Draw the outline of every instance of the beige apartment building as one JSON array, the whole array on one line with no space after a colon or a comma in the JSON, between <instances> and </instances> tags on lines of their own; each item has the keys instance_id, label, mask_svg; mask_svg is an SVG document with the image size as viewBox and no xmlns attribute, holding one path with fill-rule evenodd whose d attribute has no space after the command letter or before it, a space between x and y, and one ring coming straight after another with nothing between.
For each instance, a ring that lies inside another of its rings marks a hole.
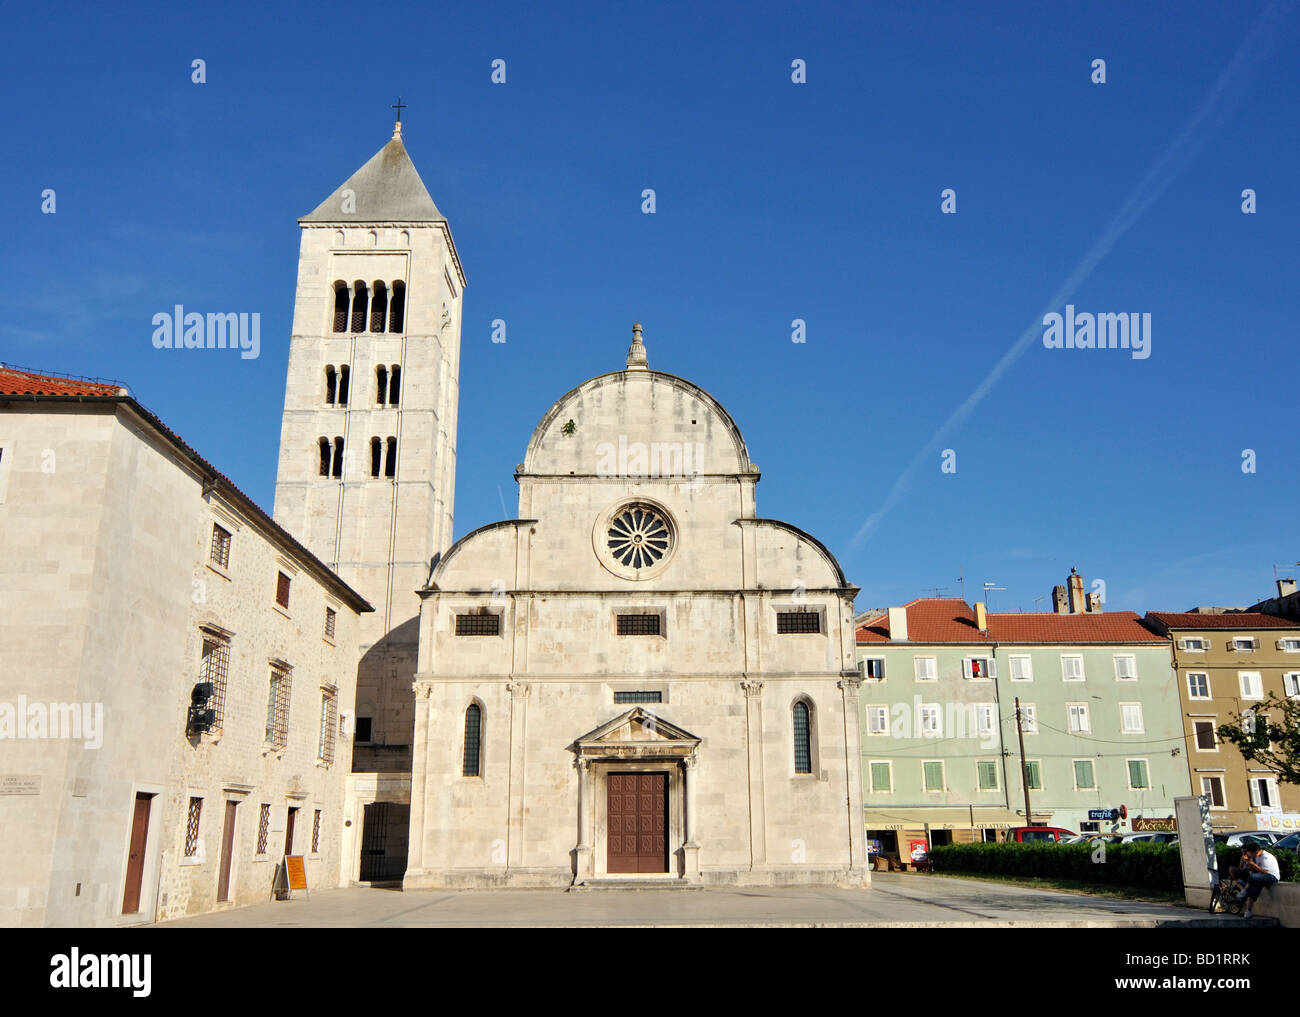
<instances>
[{"instance_id":1,"label":"beige apartment building","mask_svg":"<svg viewBox=\"0 0 1300 1017\"><path fill-rule=\"evenodd\" d=\"M1272 773L1257 763L1246 763L1237 747L1218 738L1218 726L1233 723L1238 715L1259 705L1268 693L1290 697L1300 696L1300 623L1261 613L1241 611L1199 612L1149 612L1144 619L1150 629L1170 639L1186 738L1185 752L1193 793L1209 795L1214 828L1223 830L1270 829L1286 832L1300 830L1300 788L1279 784Z\"/></svg>"},{"instance_id":2,"label":"beige apartment building","mask_svg":"<svg viewBox=\"0 0 1300 1017\"><path fill-rule=\"evenodd\" d=\"M0 827L6 835L0 867L0 926L102 926L142 923L268 900L283 855L303 855L309 887L338 885L360 614L371 606L122 387L0 368Z\"/></svg>"}]
</instances>

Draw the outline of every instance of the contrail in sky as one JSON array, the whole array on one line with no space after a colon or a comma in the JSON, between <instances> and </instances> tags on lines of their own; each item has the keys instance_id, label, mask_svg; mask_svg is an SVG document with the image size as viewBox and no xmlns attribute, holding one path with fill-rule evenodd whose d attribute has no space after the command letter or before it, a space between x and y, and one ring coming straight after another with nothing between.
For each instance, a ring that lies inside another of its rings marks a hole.
<instances>
[{"instance_id":1,"label":"contrail in sky","mask_svg":"<svg viewBox=\"0 0 1300 1017\"><path fill-rule=\"evenodd\" d=\"M1275 0L1262 13L1187 124L1148 171L1035 320L1006 351L983 380L943 424L898 477L882 505L863 522L850 543L857 547L873 533L882 518L899 503L922 466L932 464L934 451L963 422L1018 359L1042 336L1042 317L1070 301L1083 282L1150 205L1155 202L1203 146L1216 126L1230 114L1241 96L1247 72L1280 37L1283 20L1295 0Z\"/></svg>"}]
</instances>

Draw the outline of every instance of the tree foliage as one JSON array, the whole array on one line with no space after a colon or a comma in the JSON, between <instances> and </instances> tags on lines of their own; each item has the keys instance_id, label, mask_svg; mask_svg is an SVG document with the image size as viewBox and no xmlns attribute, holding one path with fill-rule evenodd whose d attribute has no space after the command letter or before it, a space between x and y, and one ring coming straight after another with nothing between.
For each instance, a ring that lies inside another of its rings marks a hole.
<instances>
[{"instance_id":1,"label":"tree foliage","mask_svg":"<svg viewBox=\"0 0 1300 1017\"><path fill-rule=\"evenodd\" d=\"M1222 725L1217 730L1221 739L1236 746L1246 761L1258 764L1273 772L1281 783L1300 785L1300 699L1282 698L1271 692L1255 707L1235 715L1231 723Z\"/></svg>"}]
</instances>

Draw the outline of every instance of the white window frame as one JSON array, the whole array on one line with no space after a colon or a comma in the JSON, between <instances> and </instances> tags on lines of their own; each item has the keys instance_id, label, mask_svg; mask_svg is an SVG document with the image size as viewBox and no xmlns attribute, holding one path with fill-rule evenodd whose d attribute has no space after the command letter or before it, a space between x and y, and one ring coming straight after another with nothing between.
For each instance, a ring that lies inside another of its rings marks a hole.
<instances>
[{"instance_id":1,"label":"white window frame","mask_svg":"<svg viewBox=\"0 0 1300 1017\"><path fill-rule=\"evenodd\" d=\"M1208 649L1208 640L1204 637L1185 637L1179 640L1179 648L1186 652L1197 653L1205 653ZM1200 644L1195 647L1188 645L1191 641Z\"/></svg>"},{"instance_id":2,"label":"white window frame","mask_svg":"<svg viewBox=\"0 0 1300 1017\"><path fill-rule=\"evenodd\" d=\"M976 734L981 736L986 735L993 735L997 730L997 712L994 704L984 703L976 703L975 708Z\"/></svg>"},{"instance_id":3,"label":"white window frame","mask_svg":"<svg viewBox=\"0 0 1300 1017\"><path fill-rule=\"evenodd\" d=\"M1113 654L1113 666L1116 681L1129 682L1133 682L1138 680L1137 666L1137 658L1136 654L1130 653ZM1120 669L1120 660L1128 660L1132 662L1132 671L1131 675L1122 675Z\"/></svg>"},{"instance_id":4,"label":"white window frame","mask_svg":"<svg viewBox=\"0 0 1300 1017\"><path fill-rule=\"evenodd\" d=\"M1032 655L1028 654L1016 654L1008 656L1010 681L1015 682L1033 682L1033 672ZM1023 677L1016 677L1016 664L1023 661L1027 675Z\"/></svg>"},{"instance_id":5,"label":"white window frame","mask_svg":"<svg viewBox=\"0 0 1300 1017\"><path fill-rule=\"evenodd\" d=\"M1259 701L1264 698L1262 673L1253 671L1238 671L1240 693L1243 700ZM1253 678L1258 690L1256 695L1247 692L1247 679Z\"/></svg>"},{"instance_id":6,"label":"white window frame","mask_svg":"<svg viewBox=\"0 0 1300 1017\"><path fill-rule=\"evenodd\" d=\"M1001 780L997 760L983 759L976 759L976 789L977 793L998 793L1001 789ZM993 787L983 787L980 783L980 767L987 764L993 768Z\"/></svg>"},{"instance_id":7,"label":"white window frame","mask_svg":"<svg viewBox=\"0 0 1300 1017\"><path fill-rule=\"evenodd\" d=\"M937 659L935 656L916 656L914 659L914 677L916 682L930 682L937 681L938 676ZM927 676L922 676L920 664L924 661L930 662L927 671Z\"/></svg>"},{"instance_id":8,"label":"white window frame","mask_svg":"<svg viewBox=\"0 0 1300 1017\"><path fill-rule=\"evenodd\" d=\"M888 760L868 760L868 777L870 785L869 793L893 793L892 766L892 761ZM887 788L876 788L874 781L874 772L873 768L879 765L884 765L887 769L889 783Z\"/></svg>"},{"instance_id":9,"label":"white window frame","mask_svg":"<svg viewBox=\"0 0 1300 1017\"><path fill-rule=\"evenodd\" d=\"M1285 697L1290 698L1300 698L1300 671L1295 672L1284 672L1282 677L1283 679L1283 692Z\"/></svg>"},{"instance_id":10,"label":"white window frame","mask_svg":"<svg viewBox=\"0 0 1300 1017\"><path fill-rule=\"evenodd\" d=\"M946 762L943 760L922 760L922 793L935 794L943 793L947 791L946 777ZM936 789L928 788L925 781L926 766L931 763L936 764L940 767L940 787Z\"/></svg>"},{"instance_id":11,"label":"white window frame","mask_svg":"<svg viewBox=\"0 0 1300 1017\"><path fill-rule=\"evenodd\" d=\"M963 658L962 665L963 677L969 680L991 681L997 678L996 660L991 656L972 656ZM984 661L986 674L977 678L973 675L973 664L975 660Z\"/></svg>"},{"instance_id":12,"label":"white window frame","mask_svg":"<svg viewBox=\"0 0 1300 1017\"><path fill-rule=\"evenodd\" d=\"M1141 702L1123 702L1119 704L1120 710L1120 728L1122 734L1140 734L1145 733L1142 706ZM1136 710L1137 728L1126 727L1126 709Z\"/></svg>"},{"instance_id":13,"label":"white window frame","mask_svg":"<svg viewBox=\"0 0 1300 1017\"><path fill-rule=\"evenodd\" d=\"M1092 759L1084 759L1076 758L1071 760L1071 767L1072 779L1076 791L1091 791L1097 789L1096 761ZM1078 777L1076 764L1081 762L1088 763L1091 774L1091 785L1084 787L1078 786Z\"/></svg>"},{"instance_id":14,"label":"white window frame","mask_svg":"<svg viewBox=\"0 0 1300 1017\"><path fill-rule=\"evenodd\" d=\"M1222 774L1201 775L1201 794L1209 797L1209 808L1214 811L1228 811L1228 804L1224 779ZM1223 803L1217 806L1214 802L1214 797L1211 790L1207 785L1212 781L1217 782L1219 789L1219 795Z\"/></svg>"},{"instance_id":15,"label":"white window frame","mask_svg":"<svg viewBox=\"0 0 1300 1017\"><path fill-rule=\"evenodd\" d=\"M1066 682L1086 682L1086 671L1082 654L1060 654L1062 680ZM1066 665L1066 660L1077 660L1079 663L1079 673L1078 677L1071 677L1067 674Z\"/></svg>"},{"instance_id":16,"label":"white window frame","mask_svg":"<svg viewBox=\"0 0 1300 1017\"><path fill-rule=\"evenodd\" d=\"M1190 671L1186 673L1188 696L1189 700L1209 700L1213 698L1210 682L1210 677L1208 672L1192 672ZM1193 689L1192 680L1195 676L1204 679L1205 691L1205 695L1196 695Z\"/></svg>"},{"instance_id":17,"label":"white window frame","mask_svg":"<svg viewBox=\"0 0 1300 1017\"><path fill-rule=\"evenodd\" d=\"M1195 750L1204 753L1219 753L1219 748L1220 740L1217 734L1217 726L1213 720L1207 720L1203 718L1193 718L1192 729L1192 738ZM1201 747L1197 733L1197 724L1203 724L1207 722L1210 726L1214 744L1211 748Z\"/></svg>"},{"instance_id":18,"label":"white window frame","mask_svg":"<svg viewBox=\"0 0 1300 1017\"><path fill-rule=\"evenodd\" d=\"M939 704L923 704L918 704L918 716L920 723L919 737L943 738L942 710ZM927 717L933 717L933 727L927 726Z\"/></svg>"},{"instance_id":19,"label":"white window frame","mask_svg":"<svg viewBox=\"0 0 1300 1017\"><path fill-rule=\"evenodd\" d=\"M1267 810L1273 811L1280 807L1280 801L1277 782L1276 778L1249 776L1248 781L1250 800L1252 809ZM1262 803L1259 784L1265 784L1270 800L1270 804L1266 806Z\"/></svg>"},{"instance_id":20,"label":"white window frame","mask_svg":"<svg viewBox=\"0 0 1300 1017\"><path fill-rule=\"evenodd\" d=\"M1089 703L1065 703L1067 710L1067 733L1074 734L1084 734L1091 733ZM1076 729L1073 725L1074 711L1076 707L1081 713L1082 725Z\"/></svg>"},{"instance_id":21,"label":"white window frame","mask_svg":"<svg viewBox=\"0 0 1300 1017\"><path fill-rule=\"evenodd\" d=\"M1234 652L1252 652L1256 649L1255 644L1257 640L1253 637L1233 637L1229 648ZM1243 647L1242 643L1246 643Z\"/></svg>"},{"instance_id":22,"label":"white window frame","mask_svg":"<svg viewBox=\"0 0 1300 1017\"><path fill-rule=\"evenodd\" d=\"M867 729L868 737L887 737L889 733L889 719L887 706L871 704L866 707L868 720ZM881 718L882 723L879 731L873 730L873 720L877 717Z\"/></svg>"},{"instance_id":23,"label":"white window frame","mask_svg":"<svg viewBox=\"0 0 1300 1017\"><path fill-rule=\"evenodd\" d=\"M863 657L861 661L862 669L862 676L864 681L880 682L884 682L887 676L886 661L885 657ZM871 677L869 665L873 662L878 662L880 674L879 678Z\"/></svg>"},{"instance_id":24,"label":"white window frame","mask_svg":"<svg viewBox=\"0 0 1300 1017\"><path fill-rule=\"evenodd\" d=\"M1290 653L1300 653L1300 638L1290 637L1283 637L1277 641L1278 648L1283 652Z\"/></svg>"},{"instance_id":25,"label":"white window frame","mask_svg":"<svg viewBox=\"0 0 1300 1017\"><path fill-rule=\"evenodd\" d=\"M1125 758L1125 765L1126 779L1129 791L1152 791L1150 766L1147 758L1143 757ZM1133 762L1141 762L1145 770L1146 785L1143 787L1135 787L1132 783L1132 773L1130 765Z\"/></svg>"},{"instance_id":26,"label":"white window frame","mask_svg":"<svg viewBox=\"0 0 1300 1017\"><path fill-rule=\"evenodd\" d=\"M1036 704L1032 703L1020 703L1022 732L1025 734L1039 734L1039 729L1037 719Z\"/></svg>"}]
</instances>

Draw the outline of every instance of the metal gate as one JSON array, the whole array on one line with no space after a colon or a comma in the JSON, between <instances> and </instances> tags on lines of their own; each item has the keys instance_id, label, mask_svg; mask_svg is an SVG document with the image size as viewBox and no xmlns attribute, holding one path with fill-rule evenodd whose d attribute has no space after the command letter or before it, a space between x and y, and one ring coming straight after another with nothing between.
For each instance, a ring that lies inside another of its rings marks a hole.
<instances>
[{"instance_id":1,"label":"metal gate","mask_svg":"<svg viewBox=\"0 0 1300 1017\"><path fill-rule=\"evenodd\" d=\"M389 882L402 880L406 867L409 820L409 805L385 802L376 802L365 805L364 810L359 879L364 882Z\"/></svg>"}]
</instances>

